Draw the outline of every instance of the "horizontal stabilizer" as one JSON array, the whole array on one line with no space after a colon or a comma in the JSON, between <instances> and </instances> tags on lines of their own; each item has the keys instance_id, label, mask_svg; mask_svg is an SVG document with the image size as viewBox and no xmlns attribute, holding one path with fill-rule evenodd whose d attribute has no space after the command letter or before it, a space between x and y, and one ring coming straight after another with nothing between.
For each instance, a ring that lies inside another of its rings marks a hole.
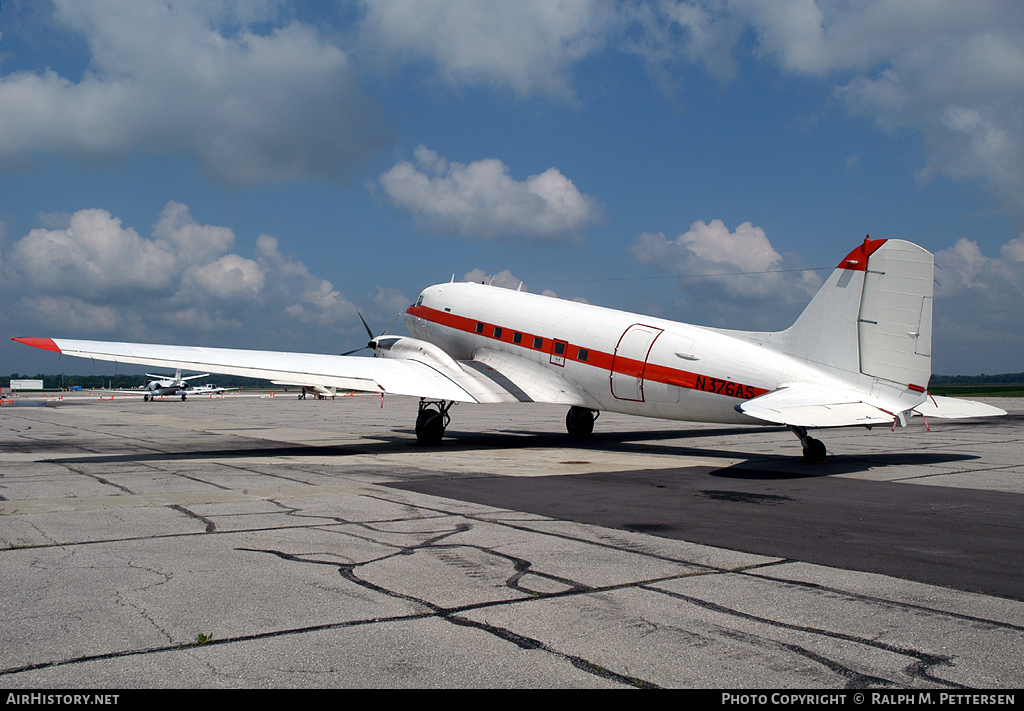
<instances>
[{"instance_id":1,"label":"horizontal stabilizer","mask_svg":"<svg viewBox=\"0 0 1024 711\"><path fill-rule=\"evenodd\" d=\"M768 422L804 427L834 427L860 425L887 424L892 422L899 407L879 402L863 393L831 387L806 384L792 384L740 404L736 409L743 413Z\"/></svg>"},{"instance_id":2,"label":"horizontal stabilizer","mask_svg":"<svg viewBox=\"0 0 1024 711\"><path fill-rule=\"evenodd\" d=\"M939 396L929 396L924 403L915 407L913 412L928 417L955 419L996 416L1008 414L1002 409L979 402Z\"/></svg>"}]
</instances>

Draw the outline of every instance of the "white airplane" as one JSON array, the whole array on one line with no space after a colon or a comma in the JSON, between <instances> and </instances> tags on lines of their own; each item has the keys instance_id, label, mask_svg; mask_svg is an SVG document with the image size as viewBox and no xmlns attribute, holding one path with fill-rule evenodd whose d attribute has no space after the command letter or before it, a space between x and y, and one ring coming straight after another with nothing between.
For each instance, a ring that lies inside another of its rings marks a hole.
<instances>
[{"instance_id":1,"label":"white airplane","mask_svg":"<svg viewBox=\"0 0 1024 711\"><path fill-rule=\"evenodd\" d=\"M187 387L179 392L182 396L183 401L186 395L223 395L227 390L214 384L206 384Z\"/></svg>"},{"instance_id":2,"label":"white airplane","mask_svg":"<svg viewBox=\"0 0 1024 711\"><path fill-rule=\"evenodd\" d=\"M1001 415L1006 412L986 404L930 395L933 282L933 255L906 240L866 240L845 257L794 324L782 332L744 332L697 326L475 283L448 283L427 287L404 315L411 337L378 336L367 344L377 358L41 338L14 338L25 344L65 354L110 361L206 370L313 387L330 387L420 397L415 435L421 444L438 444L449 422L449 408L456 402L483 403L534 402L568 405L566 424L570 436L590 435L600 410L677 420L738 424L778 424L788 426L800 439L806 460L823 461L826 447L807 433L810 428L883 425L906 426L912 416L955 418Z\"/></svg>"},{"instance_id":3,"label":"white airplane","mask_svg":"<svg viewBox=\"0 0 1024 711\"><path fill-rule=\"evenodd\" d=\"M186 400L186 395L210 392L217 386L199 386L200 390L195 386L188 386L187 381L199 378L208 377L210 373L204 373L186 377L181 377L181 369L177 368L174 376L169 376L147 373L147 377L156 378L140 388L127 390L106 391L121 394L135 395L142 394L144 401L150 401L156 398L171 395L180 395L182 400Z\"/></svg>"},{"instance_id":4,"label":"white airplane","mask_svg":"<svg viewBox=\"0 0 1024 711\"><path fill-rule=\"evenodd\" d=\"M336 388L332 388L321 386L316 386L304 385L300 386L300 391L298 395L298 399L306 399L309 395L319 400L323 400L329 398L333 400L336 396ZM294 386L295 383L275 381L273 385Z\"/></svg>"}]
</instances>

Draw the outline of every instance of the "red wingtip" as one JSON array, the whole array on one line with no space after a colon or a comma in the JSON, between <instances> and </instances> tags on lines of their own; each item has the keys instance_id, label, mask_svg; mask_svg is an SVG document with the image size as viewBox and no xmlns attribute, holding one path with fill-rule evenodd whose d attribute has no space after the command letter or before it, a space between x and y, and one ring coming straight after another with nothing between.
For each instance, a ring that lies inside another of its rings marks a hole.
<instances>
[{"instance_id":1,"label":"red wingtip","mask_svg":"<svg viewBox=\"0 0 1024 711\"><path fill-rule=\"evenodd\" d=\"M61 353L60 349L52 339L48 338L37 338L15 337L12 340L34 347L59 353Z\"/></svg>"},{"instance_id":2,"label":"red wingtip","mask_svg":"<svg viewBox=\"0 0 1024 711\"><path fill-rule=\"evenodd\" d=\"M868 234L863 243L850 252L839 264L837 268L849 269L859 271L866 271L867 261L871 254L884 244L886 239L871 240Z\"/></svg>"}]
</instances>

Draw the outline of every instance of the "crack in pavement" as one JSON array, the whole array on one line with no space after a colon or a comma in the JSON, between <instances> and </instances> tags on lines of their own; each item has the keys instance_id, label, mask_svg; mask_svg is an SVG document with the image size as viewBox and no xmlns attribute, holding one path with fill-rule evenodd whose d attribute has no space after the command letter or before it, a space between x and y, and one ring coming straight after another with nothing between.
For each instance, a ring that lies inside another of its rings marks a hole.
<instances>
[{"instance_id":1,"label":"crack in pavement","mask_svg":"<svg viewBox=\"0 0 1024 711\"><path fill-rule=\"evenodd\" d=\"M915 660L903 670L912 678L952 688L963 689L970 688L952 681L941 679L930 674L930 668L940 665L952 666L952 657L931 654L854 635L789 623L747 613L692 596L641 584L639 587L690 603L709 610L742 619L794 631L850 642L909 657ZM850 678L847 688L864 688L863 684L873 682L894 686L901 686L895 682L850 672L846 667L803 648L785 643L775 643L798 652L802 655L822 661L827 666Z\"/></svg>"},{"instance_id":2,"label":"crack in pavement","mask_svg":"<svg viewBox=\"0 0 1024 711\"><path fill-rule=\"evenodd\" d=\"M564 660L586 673L627 686L656 687L654 682L605 668L591 660L558 649L544 641L501 626L471 619L466 613L505 606L627 589L638 589L673 598L727 616L806 635L847 642L907 657L912 661L902 671L912 680L954 688L968 688L934 675L938 668L952 665L952 658L854 635L785 622L756 615L696 597L664 590L658 583L703 575L741 575L782 585L791 585L838 594L869 604L924 612L940 617L1016 631L1024 629L1018 625L771 576L755 571L792 562L781 559L740 569L728 570L663 554L634 543L617 543L585 538L489 516L418 505L390 496L393 491L376 484L346 483L340 487L301 483L290 491L249 491L238 500L205 492L190 494L175 503L120 497L111 506L165 506L205 524L205 531L110 539L124 541L205 535L234 535L253 532L308 528L326 531L341 525L376 533L411 535L408 531L389 530L388 524L408 522L406 518L353 522L340 517L306 512L292 503L302 490L309 496L345 493L404 506L408 515L423 523L432 516L463 519L455 525L439 530L416 533L427 538L405 546L348 530L343 535L395 549L390 553L366 561L345 563L267 548L238 548L234 550L272 555L294 563L331 566L348 582L374 593L409 602L422 611L404 615L394 615L273 630L218 639L108 652L71 659L35 663L0 671L0 676L36 669L100 660L227 644L321 631L433 618L461 627L479 630L525 650L537 650ZM471 531L476 522L611 550L687 566L690 571L661 578L597 587L535 569L530 560L479 545L451 540L457 535ZM447 606L374 583L359 574L362 567L427 550L450 557L447 561L472 578L472 558L459 559L459 552L471 550L500 560L511 569L503 584L517 597ZM219 531L213 517L198 515L187 506L210 503L229 503L257 499L269 501L297 520L316 520L311 525L254 527ZM728 629L727 634L757 645L770 646L810 660L845 680L848 689L873 685L900 686L899 682L864 673L800 644ZM130 493L128 489L99 476L56 461L65 468ZM542 580L564 588L558 591L534 589L529 580ZM166 473L225 489L231 489L172 470ZM264 476L268 473L220 461L219 465ZM92 545L102 541L91 540L70 544L48 544L33 547ZM706 496L734 496L729 492L706 490ZM777 498L763 497L750 503L772 504ZM149 620L146 609L135 609Z\"/></svg>"},{"instance_id":3,"label":"crack in pavement","mask_svg":"<svg viewBox=\"0 0 1024 711\"><path fill-rule=\"evenodd\" d=\"M472 620L459 613L526 602L630 588L642 589L734 617L789 630L853 643L908 657L914 660L903 670L910 678L952 688L968 688L931 674L933 667L950 665L952 659L844 633L793 624L754 615L701 599L656 587L657 583L699 575L718 574L742 575L776 583L826 591L873 604L925 611L934 615L1019 631L1021 626L828 588L817 584L774 578L755 571L790 562L781 560L728 571L644 551L633 545L619 545L557 533L543 532L522 524L448 512L432 507L411 507L421 521L424 508L439 516L459 516L470 520L435 532L425 540L407 545L393 544L347 532L355 538L395 547L393 553L358 563L339 564L337 560L322 560L270 549L240 548L236 550L269 554L294 562L329 566L337 569L345 580L374 592L413 603L430 612L334 623L217 639L204 644L228 644L271 637L434 616L456 625L479 629L525 649L538 649L567 660L580 670L630 686L653 687L653 682L614 672L581 657L554 649L543 642L500 627ZM447 542L451 537L470 531L475 521L574 541L586 544L689 565L699 570L670 576L658 580L637 581L597 588L562 577L534 570L528 560L473 544ZM524 596L517 599L491 601L448 607L383 587L359 577L356 572L359 567L424 550L454 550L468 548L508 561L514 571L505 581L505 586ZM898 682L860 673L799 645L753 636L763 644L770 644L815 661L847 680L847 688L859 688L872 684L899 686ZM199 643L186 643L84 656L80 658L30 664L0 671L0 676L36 669L125 656L163 652L194 647ZM287 527L323 529L338 525L356 526L378 533L394 533L380 524L403 522L402 518L373 522L355 522L332 516L311 515L282 504L288 515L333 520L308 526ZM208 525L203 534L172 534L176 536L240 534L247 531L276 530L281 527L219 531L213 522L179 506L171 507ZM562 592L533 591L521 582L528 574L566 586ZM168 536L153 536L134 539L159 538ZM97 543L92 541L70 546Z\"/></svg>"}]
</instances>

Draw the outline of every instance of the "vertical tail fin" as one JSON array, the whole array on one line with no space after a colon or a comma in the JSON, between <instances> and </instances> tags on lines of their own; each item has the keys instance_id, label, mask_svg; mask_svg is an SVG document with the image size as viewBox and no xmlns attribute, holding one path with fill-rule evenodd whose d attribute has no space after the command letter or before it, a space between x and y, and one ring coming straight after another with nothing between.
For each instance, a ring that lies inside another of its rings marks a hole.
<instances>
[{"instance_id":1,"label":"vertical tail fin","mask_svg":"<svg viewBox=\"0 0 1024 711\"><path fill-rule=\"evenodd\" d=\"M923 391L930 377L933 281L933 256L922 248L905 240L866 240L842 261L791 328L781 334L784 352L823 367L841 377L871 376Z\"/></svg>"}]
</instances>

